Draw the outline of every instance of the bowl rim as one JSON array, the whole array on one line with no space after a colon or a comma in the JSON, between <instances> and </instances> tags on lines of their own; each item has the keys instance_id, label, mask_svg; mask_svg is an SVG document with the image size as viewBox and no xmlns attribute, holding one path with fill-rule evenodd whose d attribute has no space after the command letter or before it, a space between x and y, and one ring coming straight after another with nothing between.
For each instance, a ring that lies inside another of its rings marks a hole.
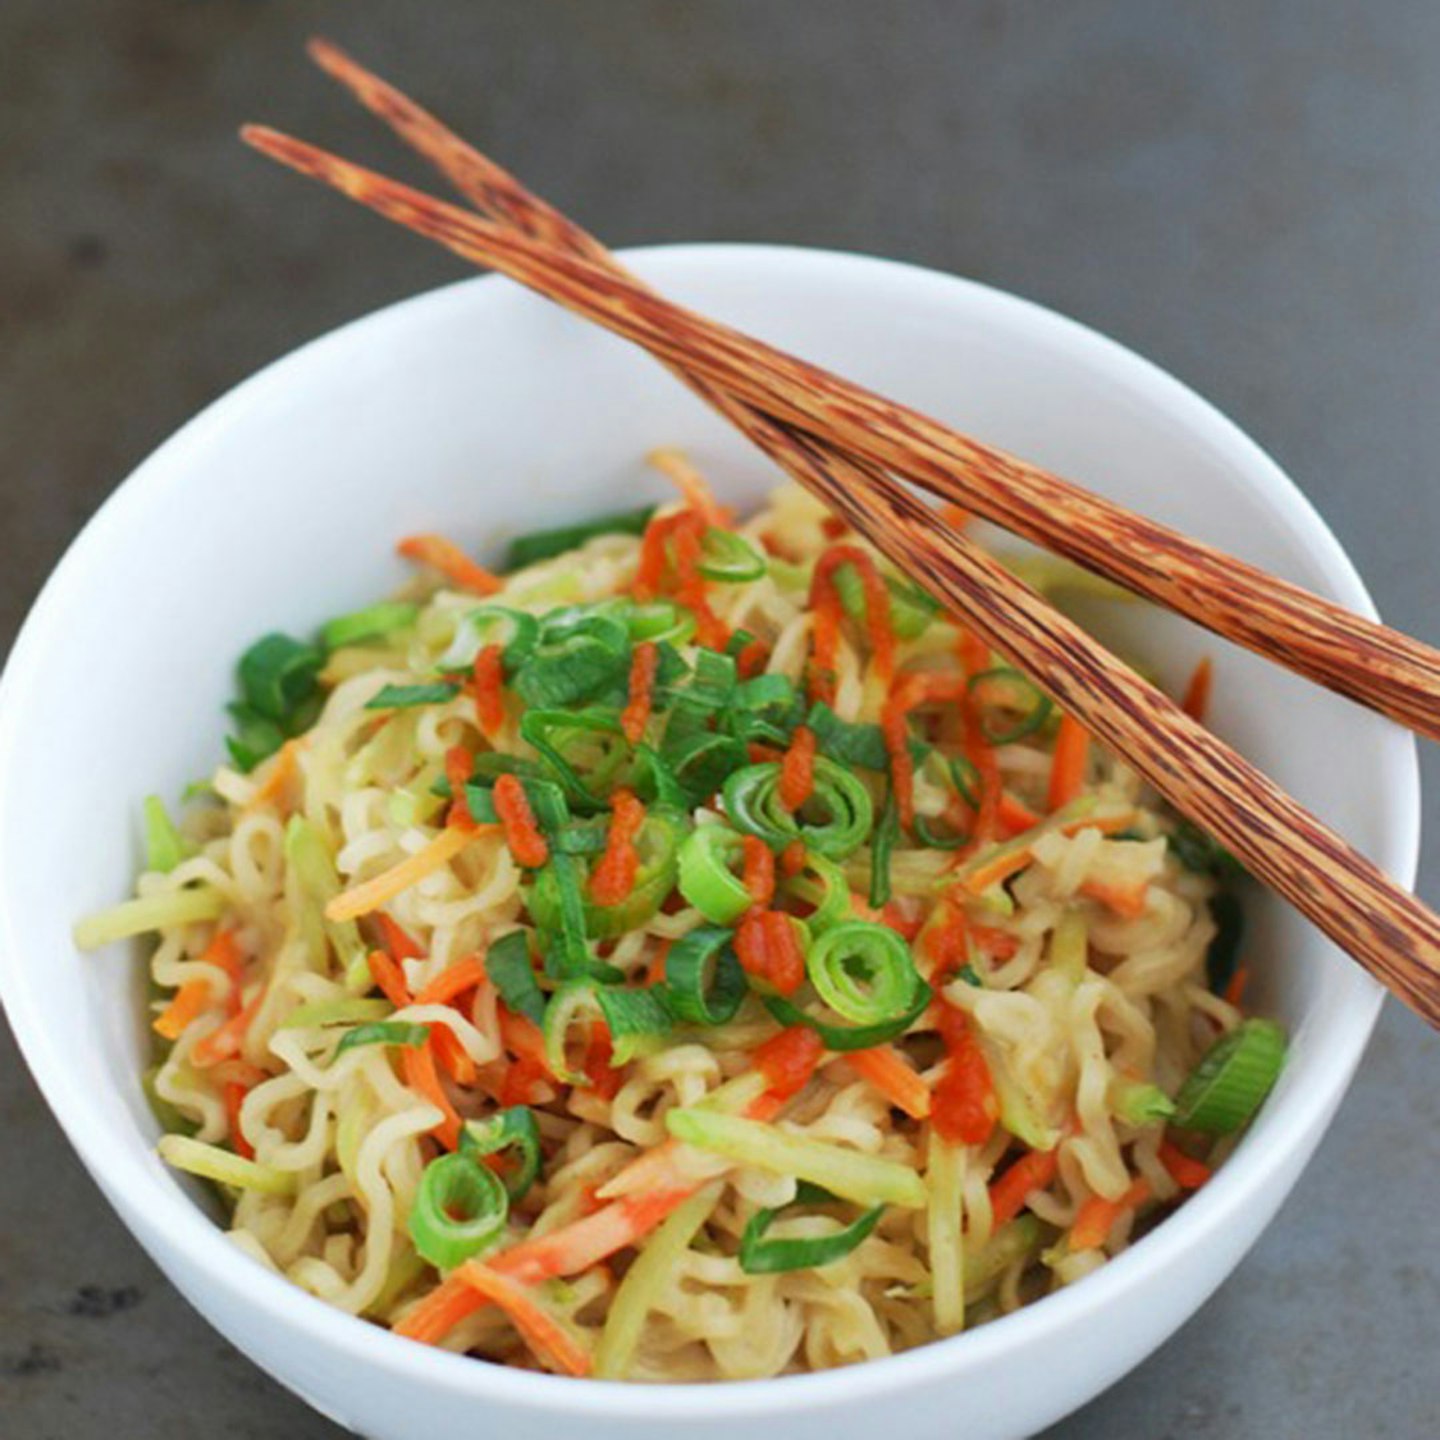
<instances>
[{"instance_id":1,"label":"bowl rim","mask_svg":"<svg viewBox=\"0 0 1440 1440\"><path fill-rule=\"evenodd\" d=\"M1285 1134L1270 1150L1242 1146L1207 1187L1141 1241L1078 1284L976 1330L892 1356L836 1369L741 1383L638 1384L590 1379L582 1382L495 1365L411 1342L334 1308L244 1256L144 1149L111 1134L52 1044L25 978L0 828L0 995L26 1063L67 1137L129 1227L132 1206L185 1253L196 1274L275 1326L301 1333L335 1357L452 1392L566 1415L672 1421L737 1419L792 1410L836 1407L985 1365L1013 1347L1037 1345L1072 1324L1090 1318L1223 1228L1251 1196L1304 1156L1307 1138L1321 1133L1346 1090L1373 1028L1385 992L1358 971L1348 977L1354 997L1330 1019L1325 1066L1284 1096ZM1181 381L1118 342L1058 312L993 287L918 265L846 251L768 244L692 243L641 247L620 253L650 277L673 285L727 271L764 284L766 272L901 292L947 311L983 312L1044 339L1092 372L1120 377L1223 453L1244 484L1310 549L1336 599L1373 618L1375 607L1354 565L1307 498L1255 441ZM104 563L110 535L127 516L162 502L169 487L182 482L191 457L277 389L303 380L306 369L394 327L426 324L433 315L509 284L498 276L470 277L406 298L351 320L277 358L214 400L144 459L102 504L64 552L28 613L0 678L0 779L19 762L16 713L31 676L43 668L49 619L91 564ZM1420 803L1418 761L1414 738L1396 727L1378 737L1377 797L1390 813L1377 863L1409 886L1418 864Z\"/></svg>"}]
</instances>

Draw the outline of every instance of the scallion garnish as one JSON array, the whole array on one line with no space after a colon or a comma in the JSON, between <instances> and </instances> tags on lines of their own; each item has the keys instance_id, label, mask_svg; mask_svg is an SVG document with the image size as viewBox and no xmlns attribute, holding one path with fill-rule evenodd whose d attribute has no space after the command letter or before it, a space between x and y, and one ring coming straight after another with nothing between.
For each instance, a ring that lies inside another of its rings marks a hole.
<instances>
[{"instance_id":1,"label":"scallion garnish","mask_svg":"<svg viewBox=\"0 0 1440 1440\"><path fill-rule=\"evenodd\" d=\"M979 711L981 733L986 741L994 746L1012 743L1034 732L1044 725L1054 708L1050 699L1019 671L1009 667L996 667L971 676L968 682L970 701Z\"/></svg>"},{"instance_id":2,"label":"scallion garnish","mask_svg":"<svg viewBox=\"0 0 1440 1440\"><path fill-rule=\"evenodd\" d=\"M869 891L869 905L875 909L880 909L889 901L891 894L891 879L890 868L893 849L899 837L899 812L893 785L886 788L885 799L871 841L871 875Z\"/></svg>"},{"instance_id":3,"label":"scallion garnish","mask_svg":"<svg viewBox=\"0 0 1440 1440\"><path fill-rule=\"evenodd\" d=\"M678 882L681 893L707 920L717 925L733 925L753 903L753 898L735 871L743 851L742 836L721 824L703 824L692 831L681 844L678 860Z\"/></svg>"},{"instance_id":4,"label":"scallion garnish","mask_svg":"<svg viewBox=\"0 0 1440 1440\"><path fill-rule=\"evenodd\" d=\"M343 1035L335 1051L335 1059L356 1048L373 1045L393 1045L416 1048L424 1044L429 1034L429 1026L425 1024L393 1021L378 1021L355 1026Z\"/></svg>"},{"instance_id":5,"label":"scallion garnish","mask_svg":"<svg viewBox=\"0 0 1440 1440\"><path fill-rule=\"evenodd\" d=\"M771 763L749 766L729 776L722 788L726 813L738 829L759 837L777 851L798 837L808 849L832 859L844 859L862 844L871 830L874 806L863 784L840 765L822 757L815 761L811 796L799 813L791 813L782 806L779 795L780 765ZM819 810L825 818L810 821L804 817Z\"/></svg>"},{"instance_id":6,"label":"scallion garnish","mask_svg":"<svg viewBox=\"0 0 1440 1440\"><path fill-rule=\"evenodd\" d=\"M241 691L245 701L258 714L283 725L314 692L318 674L325 662L325 654L320 648L279 633L270 633L254 643L241 657L238 668Z\"/></svg>"},{"instance_id":7,"label":"scallion garnish","mask_svg":"<svg viewBox=\"0 0 1440 1440\"><path fill-rule=\"evenodd\" d=\"M609 1032L612 1046L611 1065L617 1068L627 1063L650 1041L673 1027L673 1017L664 1003L652 991L624 989L587 980L572 980L562 984L550 998L543 1021L547 1067L559 1080L582 1087L591 1083L589 1077L570 1063L567 1052L571 1031L578 1023L602 1021Z\"/></svg>"},{"instance_id":8,"label":"scallion garnish","mask_svg":"<svg viewBox=\"0 0 1440 1440\"><path fill-rule=\"evenodd\" d=\"M841 1024L813 1014L779 995L764 995L761 1000L775 1019L784 1026L803 1025L815 1031L827 1049L839 1053L875 1047L903 1035L925 1010L933 997L929 986L920 981L910 1006L902 1013L887 1021L860 1025Z\"/></svg>"},{"instance_id":9,"label":"scallion garnish","mask_svg":"<svg viewBox=\"0 0 1440 1440\"><path fill-rule=\"evenodd\" d=\"M515 930L491 943L485 957L486 971L502 1002L513 1012L527 1018L537 1025L543 1024L546 1004L545 996L537 980L530 956L528 939L525 930Z\"/></svg>"},{"instance_id":10,"label":"scallion garnish","mask_svg":"<svg viewBox=\"0 0 1440 1440\"><path fill-rule=\"evenodd\" d=\"M852 919L830 927L814 940L806 956L807 974L821 1000L853 1025L868 1026L892 1022L909 1011L921 982L905 940L890 927Z\"/></svg>"},{"instance_id":11,"label":"scallion garnish","mask_svg":"<svg viewBox=\"0 0 1440 1440\"><path fill-rule=\"evenodd\" d=\"M607 534L642 535L656 508L652 505L630 511L620 512L580 524L531 532L514 539L508 548L505 565L506 570L516 570L566 553L577 548L595 537Z\"/></svg>"},{"instance_id":12,"label":"scallion garnish","mask_svg":"<svg viewBox=\"0 0 1440 1440\"><path fill-rule=\"evenodd\" d=\"M321 640L326 649L333 650L385 637L396 631L413 626L419 614L419 608L411 602L384 602L332 619L321 628Z\"/></svg>"},{"instance_id":13,"label":"scallion garnish","mask_svg":"<svg viewBox=\"0 0 1440 1440\"><path fill-rule=\"evenodd\" d=\"M733 932L719 927L699 927L675 942L666 957L665 974L665 1002L676 1018L687 1023L707 1027L725 1024L735 1016L746 990L745 976L732 947Z\"/></svg>"},{"instance_id":14,"label":"scallion garnish","mask_svg":"<svg viewBox=\"0 0 1440 1440\"><path fill-rule=\"evenodd\" d=\"M162 800L156 794L145 797L142 807L147 870L168 874L183 860L194 853L193 847L181 836L170 817Z\"/></svg>"},{"instance_id":15,"label":"scallion garnish","mask_svg":"<svg viewBox=\"0 0 1440 1440\"><path fill-rule=\"evenodd\" d=\"M749 1274L772 1274L820 1267L842 1259L859 1246L875 1228L885 1211L885 1205L876 1205L847 1225L826 1235L767 1239L766 1234L776 1218L790 1206L760 1209L748 1222L741 1238L738 1257L742 1270ZM835 1197L819 1187L802 1183L798 1188L793 1205L833 1202Z\"/></svg>"},{"instance_id":16,"label":"scallion garnish","mask_svg":"<svg viewBox=\"0 0 1440 1440\"><path fill-rule=\"evenodd\" d=\"M423 1173L409 1217L409 1232L418 1254L441 1270L450 1270L495 1244L504 1232L509 1206L507 1190L497 1175L469 1155L454 1152L432 1160Z\"/></svg>"},{"instance_id":17,"label":"scallion garnish","mask_svg":"<svg viewBox=\"0 0 1440 1440\"><path fill-rule=\"evenodd\" d=\"M448 702L458 694L459 686L453 682L437 681L433 682L400 685L387 684L365 704L365 709L391 709L408 708Z\"/></svg>"},{"instance_id":18,"label":"scallion garnish","mask_svg":"<svg viewBox=\"0 0 1440 1440\"><path fill-rule=\"evenodd\" d=\"M1283 1029L1277 1022L1250 1017L1219 1038L1200 1060L1176 1096L1173 1123L1178 1127L1213 1134L1229 1134L1243 1127L1257 1111L1277 1079L1283 1065L1287 1045Z\"/></svg>"},{"instance_id":19,"label":"scallion garnish","mask_svg":"<svg viewBox=\"0 0 1440 1440\"><path fill-rule=\"evenodd\" d=\"M504 1109L485 1120L466 1121L460 1130L459 1153L463 1155L486 1156L507 1150L516 1152L518 1164L513 1171L507 1170L501 1176L511 1202L519 1202L538 1178L542 1158L540 1133L534 1113L528 1106L521 1105Z\"/></svg>"},{"instance_id":20,"label":"scallion garnish","mask_svg":"<svg viewBox=\"0 0 1440 1440\"><path fill-rule=\"evenodd\" d=\"M701 558L698 565L699 573L713 581L724 583L743 583L759 579L766 573L766 560L748 541L732 531L711 527L704 532L701 541Z\"/></svg>"}]
</instances>

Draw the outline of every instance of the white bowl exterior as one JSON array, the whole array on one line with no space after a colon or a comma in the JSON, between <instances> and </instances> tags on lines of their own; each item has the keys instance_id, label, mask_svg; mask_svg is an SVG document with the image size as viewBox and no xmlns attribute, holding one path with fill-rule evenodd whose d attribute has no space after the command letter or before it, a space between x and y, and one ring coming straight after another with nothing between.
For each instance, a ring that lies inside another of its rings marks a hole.
<instances>
[{"instance_id":1,"label":"white bowl exterior","mask_svg":"<svg viewBox=\"0 0 1440 1440\"><path fill-rule=\"evenodd\" d=\"M440 1433L541 1439L561 1422L599 1438L664 1434L679 1423L696 1436L739 1437L746 1421L780 1417L795 1440L867 1435L898 1409L910 1436L1022 1436L1078 1406L1153 1350L1221 1282L1281 1204L1343 1095L1377 1014L1380 990L1284 907L1267 901L1252 907L1259 1005L1293 1026L1292 1060L1265 1113L1217 1179L1157 1231L1085 1283L975 1333L881 1362L818 1375L724 1387L636 1387L570 1382L479 1364L402 1342L303 1295L228 1246L150 1149L156 1131L137 1085L144 1042L132 951L80 957L69 939L73 919L126 893L138 854L117 839L143 792L173 793L212 766L235 655L266 628L304 630L399 583L392 538L433 527L487 549L513 532L666 494L640 461L656 443L684 445L731 499L754 504L775 479L764 463L647 358L503 282L480 278L395 306L306 347L225 396L148 460L92 521L56 571L18 641L0 688L0 991L31 1069L81 1157L132 1230L191 1302L260 1365L341 1423L382 1440ZM698 246L639 252L633 262L667 292L1366 612L1371 602L1338 545L1297 491L1250 441L1178 382L1085 328L982 286L883 261L770 247ZM1414 743L1395 728L1166 616L1136 608L1106 617L1106 630L1176 682L1202 651L1218 652L1217 728L1402 881L1412 881L1419 839Z\"/></svg>"}]
</instances>

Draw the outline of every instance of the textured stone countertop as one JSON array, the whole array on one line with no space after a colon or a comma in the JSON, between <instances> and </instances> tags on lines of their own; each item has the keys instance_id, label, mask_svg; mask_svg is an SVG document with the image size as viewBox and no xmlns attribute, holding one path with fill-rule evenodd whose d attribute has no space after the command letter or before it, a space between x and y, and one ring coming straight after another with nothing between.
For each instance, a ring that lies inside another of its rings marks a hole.
<instances>
[{"instance_id":1,"label":"textured stone countertop","mask_svg":"<svg viewBox=\"0 0 1440 1440\"><path fill-rule=\"evenodd\" d=\"M232 139L242 119L265 117L359 156L399 164L385 140L303 62L301 39L322 28L369 57L614 243L690 239L762 239L878 252L964 273L1039 300L1117 336L1196 386L1267 447L1307 492L1353 555L1388 619L1439 636L1440 259L1440 11L1431 0L908 0L798 0L769 6L712 0L435 0L403 6L376 0L5 0L0 7L0 527L0 654L61 550L113 485L178 423L262 363L346 319L457 275L449 259L275 174ZM1049 1433L1053 1440L1422 1437L1439 1434L1440 1239L1432 1202L1440 1152L1440 1043L1391 1004L1350 1098L1314 1163L1264 1240L1196 1319L1121 1384ZM213 1437L302 1439L339 1433L259 1374L189 1310L131 1241L78 1166L0 1026L0 1430L9 1440ZM1432 846L1421 887L1440 899Z\"/></svg>"}]
</instances>

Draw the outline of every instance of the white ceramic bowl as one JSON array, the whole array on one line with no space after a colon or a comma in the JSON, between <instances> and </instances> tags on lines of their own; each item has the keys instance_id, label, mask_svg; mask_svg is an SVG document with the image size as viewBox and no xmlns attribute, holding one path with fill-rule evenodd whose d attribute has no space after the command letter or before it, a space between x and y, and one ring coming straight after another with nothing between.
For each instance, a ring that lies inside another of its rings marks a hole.
<instances>
[{"instance_id":1,"label":"white ceramic bowl","mask_svg":"<svg viewBox=\"0 0 1440 1440\"><path fill-rule=\"evenodd\" d=\"M172 795L215 763L234 657L267 628L303 629L387 591L403 577L390 545L400 534L436 528L488 549L510 533L665 493L639 461L657 443L685 445L730 499L757 502L775 475L649 359L503 282L478 278L395 306L304 347L218 401L149 459L95 516L54 573L11 656L0 697L0 993L29 1064L85 1165L135 1235L197 1309L263 1368L335 1420L379 1440L500 1435L515 1440L737 1437L758 1421L779 1421L788 1440L838 1440L903 1430L908 1438L1021 1436L1061 1416L1124 1374L1182 1323L1227 1275L1283 1201L1342 1097L1377 1015L1380 991L1288 911L1257 903L1249 945L1259 1007L1292 1026L1292 1059L1270 1102L1235 1156L1181 1212L1095 1276L1004 1321L896 1358L823 1374L717 1387L637 1387L565 1380L482 1364L403 1341L309 1298L234 1250L151 1149L157 1132L137 1084L145 1045L137 953L76 954L71 921L126 894L135 866L138 797L152 790ZM686 246L636 254L640 272L680 299L886 391L1368 613L1371 602L1338 544L1297 490L1255 445L1185 387L1114 343L1038 307L965 281L873 259L766 247ZM1403 881L1414 879L1419 796L1413 744L1396 728L1221 646L1216 726ZM1210 642L1180 622L1128 608L1118 630L1174 683Z\"/></svg>"}]
</instances>

